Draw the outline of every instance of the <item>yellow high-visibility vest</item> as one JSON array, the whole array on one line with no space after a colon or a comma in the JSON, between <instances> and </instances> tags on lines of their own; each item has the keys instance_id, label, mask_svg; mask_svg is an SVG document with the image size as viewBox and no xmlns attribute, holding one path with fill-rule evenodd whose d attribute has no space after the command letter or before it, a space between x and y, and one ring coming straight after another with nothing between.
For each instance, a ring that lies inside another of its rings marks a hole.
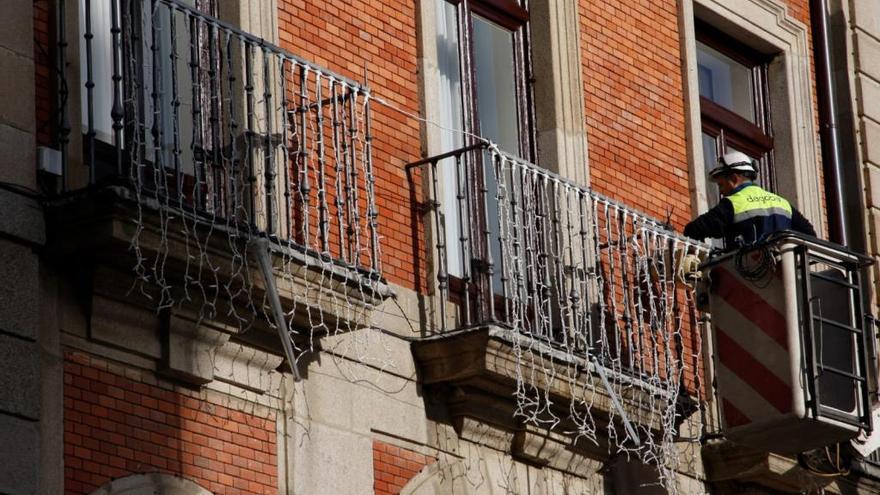
<instances>
[{"instance_id":1,"label":"yellow high-visibility vest","mask_svg":"<svg viewBox=\"0 0 880 495\"><path fill-rule=\"evenodd\" d=\"M726 237L731 240L741 236L744 242L749 243L759 240L774 232L791 228L792 208L790 202L783 197L767 191L754 184L749 184L727 197L733 207L733 222L730 228L731 232Z\"/></svg>"}]
</instances>

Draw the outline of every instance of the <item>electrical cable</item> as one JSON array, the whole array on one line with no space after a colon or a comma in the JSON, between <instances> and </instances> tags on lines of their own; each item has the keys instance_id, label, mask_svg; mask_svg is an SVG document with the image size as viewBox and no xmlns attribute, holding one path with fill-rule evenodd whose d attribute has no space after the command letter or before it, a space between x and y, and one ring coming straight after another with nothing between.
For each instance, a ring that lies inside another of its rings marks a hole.
<instances>
[{"instance_id":1,"label":"electrical cable","mask_svg":"<svg viewBox=\"0 0 880 495\"><path fill-rule=\"evenodd\" d=\"M776 260L772 250L767 244L755 244L745 246L737 250L734 259L736 271L746 280L752 282L764 281L768 275L775 271ZM754 253L758 255L757 259L754 258ZM769 284L769 279L765 281Z\"/></svg>"},{"instance_id":2,"label":"electrical cable","mask_svg":"<svg viewBox=\"0 0 880 495\"><path fill-rule=\"evenodd\" d=\"M825 478L831 478L849 475L850 470L841 467L840 444L836 444L836 459L833 460L828 446L824 447L825 458L830 466L838 471L832 472L822 471L810 463L809 459L817 451L804 452L797 455L800 465L813 475Z\"/></svg>"}]
</instances>

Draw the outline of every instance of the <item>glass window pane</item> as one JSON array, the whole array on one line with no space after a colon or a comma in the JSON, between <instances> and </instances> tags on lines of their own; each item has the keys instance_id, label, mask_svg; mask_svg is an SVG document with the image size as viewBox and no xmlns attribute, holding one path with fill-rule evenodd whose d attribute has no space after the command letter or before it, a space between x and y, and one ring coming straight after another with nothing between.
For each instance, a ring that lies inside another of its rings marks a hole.
<instances>
[{"instance_id":1,"label":"glass window pane","mask_svg":"<svg viewBox=\"0 0 880 495\"><path fill-rule=\"evenodd\" d=\"M476 15L472 17L473 27L473 42L477 107L480 134L498 144L503 151L520 156L515 84L514 51L514 33ZM502 257L501 246L498 240L499 229L498 220L499 216L498 205L494 199L498 190L491 154L487 152L483 158L486 182L486 215L489 222L491 258L495 266L493 281L493 287L497 293L501 290L501 269Z\"/></svg>"},{"instance_id":2,"label":"glass window pane","mask_svg":"<svg viewBox=\"0 0 880 495\"><path fill-rule=\"evenodd\" d=\"M738 114L754 124L756 120L752 89L754 83L751 69L701 42L697 42L697 54L699 89L700 95Z\"/></svg>"},{"instance_id":3,"label":"glass window pane","mask_svg":"<svg viewBox=\"0 0 880 495\"><path fill-rule=\"evenodd\" d=\"M435 45L437 50L438 70L440 79L439 110L438 120L441 127L438 132L440 153L463 147L463 135L455 130L463 130L461 77L459 61L459 37L457 7L445 0L435 0L436 34ZM464 273L460 237L461 231L456 186L462 182L453 157L440 163L440 177L443 190L441 199L445 218L445 230L447 246L447 269L450 275L461 277Z\"/></svg>"},{"instance_id":4,"label":"glass window pane","mask_svg":"<svg viewBox=\"0 0 880 495\"><path fill-rule=\"evenodd\" d=\"M477 106L480 134L498 144L505 151L519 156L519 136L515 87L515 76L513 54L514 33L474 14L473 19L473 40Z\"/></svg>"},{"instance_id":5,"label":"glass window pane","mask_svg":"<svg viewBox=\"0 0 880 495\"><path fill-rule=\"evenodd\" d=\"M706 193L708 204L711 207L717 204L720 199L718 189L714 184L708 172L717 166L717 160L716 141L715 137L703 132L702 139L703 156L705 179L707 187Z\"/></svg>"}]
</instances>

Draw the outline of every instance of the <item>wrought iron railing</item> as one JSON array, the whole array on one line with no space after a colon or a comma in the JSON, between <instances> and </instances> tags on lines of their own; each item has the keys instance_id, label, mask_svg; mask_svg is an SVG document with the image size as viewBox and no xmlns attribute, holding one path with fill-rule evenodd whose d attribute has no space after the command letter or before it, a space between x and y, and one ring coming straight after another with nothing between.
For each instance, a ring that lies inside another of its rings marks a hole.
<instances>
[{"instance_id":1,"label":"wrought iron railing","mask_svg":"<svg viewBox=\"0 0 880 495\"><path fill-rule=\"evenodd\" d=\"M325 69L205 13L181 0L80 0L75 3L59 1L58 48L59 81L57 142L61 151L63 170L59 189L67 191L119 179L143 197L155 199L159 204L253 234L268 237L358 271L377 272L379 255L374 173L372 168L369 91L364 85ZM79 31L72 37L69 30L71 15L78 15Z\"/></svg>"},{"instance_id":2,"label":"wrought iron railing","mask_svg":"<svg viewBox=\"0 0 880 495\"><path fill-rule=\"evenodd\" d=\"M662 377L685 361L683 346L689 346L692 354L700 351L684 341L696 326L697 309L693 296L693 281L685 276L681 265L687 254L703 257L709 247L675 234L669 226L558 175L500 151L490 144L477 144L412 163L410 169L419 170L424 192L421 202L433 210L427 232L433 232L434 268L443 330L491 324L502 325L571 352L590 356L632 375Z\"/></svg>"}]
</instances>

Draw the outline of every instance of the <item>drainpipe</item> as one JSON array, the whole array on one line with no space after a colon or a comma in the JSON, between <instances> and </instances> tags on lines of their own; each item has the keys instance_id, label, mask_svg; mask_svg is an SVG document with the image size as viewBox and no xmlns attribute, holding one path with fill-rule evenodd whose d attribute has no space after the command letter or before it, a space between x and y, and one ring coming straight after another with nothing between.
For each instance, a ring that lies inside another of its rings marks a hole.
<instances>
[{"instance_id":1,"label":"drainpipe","mask_svg":"<svg viewBox=\"0 0 880 495\"><path fill-rule=\"evenodd\" d=\"M824 175L826 203L829 220L829 240L845 246L849 246L849 229L846 211L844 185L841 155L841 143L837 120L837 111L831 59L830 25L827 0L810 0L812 35L820 125L820 134Z\"/></svg>"}]
</instances>

